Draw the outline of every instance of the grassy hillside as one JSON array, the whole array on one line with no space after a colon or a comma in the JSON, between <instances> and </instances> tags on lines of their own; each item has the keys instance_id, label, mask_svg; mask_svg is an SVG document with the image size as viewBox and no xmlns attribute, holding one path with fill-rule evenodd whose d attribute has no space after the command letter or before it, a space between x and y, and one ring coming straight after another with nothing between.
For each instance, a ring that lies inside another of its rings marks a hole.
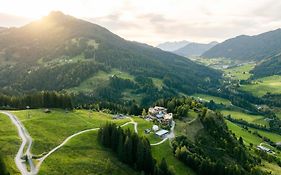
<instances>
[{"instance_id":1,"label":"grassy hillside","mask_svg":"<svg viewBox=\"0 0 281 175\"><path fill-rule=\"evenodd\" d=\"M228 110L222 110L221 113L226 116L229 115L231 115L232 118L237 119L241 119L246 121L250 123L253 123L267 126L268 124L268 122L264 120L265 118L264 116L258 115L253 115L245 113L240 111Z\"/></svg>"},{"instance_id":2,"label":"grassy hillside","mask_svg":"<svg viewBox=\"0 0 281 175\"><path fill-rule=\"evenodd\" d=\"M71 112L66 112L63 110L52 110L52 112L48 114L43 112L43 110L40 109L36 110L31 110L15 111L13 112L22 122L28 131L33 139L32 154L41 154L49 151L59 144L65 139L69 136L79 131L87 129L99 127L107 122L113 121L111 116L107 114L103 113L95 112L91 112L84 110L79 110ZM129 121L127 118L123 120L117 120L113 122L116 122L122 124Z\"/></svg>"},{"instance_id":3,"label":"grassy hillside","mask_svg":"<svg viewBox=\"0 0 281 175\"><path fill-rule=\"evenodd\" d=\"M273 76L271 76L258 79L254 80L249 84L243 85L239 88L241 88L241 90L251 93L256 96L260 97L268 93L275 94L281 94L281 76L275 75Z\"/></svg>"},{"instance_id":4,"label":"grassy hillside","mask_svg":"<svg viewBox=\"0 0 281 175\"><path fill-rule=\"evenodd\" d=\"M219 97L209 95L203 94L193 94L193 96L199 98L208 102L212 100L216 103L219 104L230 105L231 103L229 100Z\"/></svg>"},{"instance_id":5,"label":"grassy hillside","mask_svg":"<svg viewBox=\"0 0 281 175\"><path fill-rule=\"evenodd\" d=\"M181 93L190 93L204 89L208 87L217 86L221 74L217 71L195 63L188 59L153 47L145 44L135 42L127 41L102 27L64 14L60 12L52 12L50 15L19 28L8 29L0 33L0 76L3 77L0 81L0 85L5 93L18 94L34 91L49 90L55 90L57 91L68 90L77 94L82 93L91 99L99 99L121 103L128 100L132 101L137 96L141 95L140 103L147 105L158 99L175 95ZM114 79L110 75L114 75L120 79ZM125 95L129 90L131 95Z\"/></svg>"},{"instance_id":6,"label":"grassy hillside","mask_svg":"<svg viewBox=\"0 0 281 175\"><path fill-rule=\"evenodd\" d=\"M246 80L250 78L252 74L249 72L254 68L255 64L245 64L245 65L233 67L225 69L224 70L225 76L235 80Z\"/></svg>"},{"instance_id":7,"label":"grassy hillside","mask_svg":"<svg viewBox=\"0 0 281 175\"><path fill-rule=\"evenodd\" d=\"M17 168L14 162L14 158L20 146L21 142L20 138L18 136L18 132L16 128L12 123L10 119L5 115L0 113L0 151L4 157L5 164L7 165L7 170L13 175L20 175L20 173Z\"/></svg>"},{"instance_id":8,"label":"grassy hillside","mask_svg":"<svg viewBox=\"0 0 281 175\"><path fill-rule=\"evenodd\" d=\"M135 175L139 173L137 173L129 167L118 160L109 149L107 149L100 145L97 141L97 132L93 131L74 138L69 142L61 149L56 152L46 159L46 160L42 165L41 172L40 170L39 175L52 175L71 174L75 175L86 174L107 174L118 175L122 174L127 175Z\"/></svg>"}]
</instances>

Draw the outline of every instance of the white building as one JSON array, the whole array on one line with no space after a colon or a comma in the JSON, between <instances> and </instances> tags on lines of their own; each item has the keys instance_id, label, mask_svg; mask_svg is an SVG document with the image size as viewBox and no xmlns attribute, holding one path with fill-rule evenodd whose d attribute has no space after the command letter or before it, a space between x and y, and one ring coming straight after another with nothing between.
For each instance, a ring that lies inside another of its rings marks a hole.
<instances>
[{"instance_id":1,"label":"white building","mask_svg":"<svg viewBox=\"0 0 281 175\"><path fill-rule=\"evenodd\" d=\"M159 131L154 134L159 137L164 138L168 135L169 131L163 129Z\"/></svg>"}]
</instances>

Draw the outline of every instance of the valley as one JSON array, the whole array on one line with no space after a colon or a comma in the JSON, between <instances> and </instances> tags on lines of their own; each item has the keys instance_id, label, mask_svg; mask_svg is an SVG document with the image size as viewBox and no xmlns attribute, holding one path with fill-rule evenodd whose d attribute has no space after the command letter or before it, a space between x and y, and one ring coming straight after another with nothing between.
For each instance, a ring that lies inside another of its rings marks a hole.
<instances>
[{"instance_id":1,"label":"valley","mask_svg":"<svg viewBox=\"0 0 281 175\"><path fill-rule=\"evenodd\" d=\"M241 35L218 42L211 36L207 37L209 42L191 42L191 40L167 41L154 46L121 37L99 24L102 20L97 18L81 19L54 10L50 14L21 26L0 28L0 175L90 175L95 174L108 175L281 175L281 54L280 29L270 31L254 35ZM122 18L129 20L131 15L117 14L108 16L116 21ZM169 20L164 17L155 15L153 19L146 20L155 23ZM202 36L199 41L205 41L204 36L205 32L200 32ZM164 35L152 43L165 39ZM145 15L135 17L146 19ZM175 30L174 35L182 32ZM91 20L98 19L96 24Z\"/></svg>"}]
</instances>

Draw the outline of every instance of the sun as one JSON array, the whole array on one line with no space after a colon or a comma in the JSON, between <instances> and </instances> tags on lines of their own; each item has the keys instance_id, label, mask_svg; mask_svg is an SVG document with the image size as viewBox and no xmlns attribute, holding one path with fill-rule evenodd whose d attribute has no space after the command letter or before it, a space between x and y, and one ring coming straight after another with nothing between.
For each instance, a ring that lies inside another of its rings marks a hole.
<instances>
[{"instance_id":1,"label":"sun","mask_svg":"<svg viewBox=\"0 0 281 175\"><path fill-rule=\"evenodd\" d=\"M15 0L11 2L3 2L1 5L0 10L3 14L4 13L16 16L32 19L38 19L44 16L48 15L49 12L53 10L54 10L54 1L45 1L31 0L23 1L19 0Z\"/></svg>"}]
</instances>

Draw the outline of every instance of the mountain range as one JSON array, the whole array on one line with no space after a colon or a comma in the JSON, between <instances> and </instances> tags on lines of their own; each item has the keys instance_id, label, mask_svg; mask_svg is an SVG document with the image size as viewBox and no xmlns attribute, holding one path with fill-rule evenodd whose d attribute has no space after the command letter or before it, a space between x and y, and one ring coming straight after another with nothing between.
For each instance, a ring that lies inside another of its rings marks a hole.
<instances>
[{"instance_id":1,"label":"mountain range","mask_svg":"<svg viewBox=\"0 0 281 175\"><path fill-rule=\"evenodd\" d=\"M183 41L167 42L162 43L158 45L157 44L157 48L159 48L165 51L169 51L172 52L177 50L185 46L191 42L187 41L183 40Z\"/></svg>"},{"instance_id":2,"label":"mountain range","mask_svg":"<svg viewBox=\"0 0 281 175\"><path fill-rule=\"evenodd\" d=\"M179 49L172 52L178 55L187 57L194 56L201 56L201 54L202 54L211 48L218 44L219 43L214 41L207 44L199 43L190 43Z\"/></svg>"},{"instance_id":3,"label":"mountain range","mask_svg":"<svg viewBox=\"0 0 281 175\"><path fill-rule=\"evenodd\" d=\"M141 103L148 103L156 99L181 93L191 93L216 85L222 73L195 63L190 60L145 44L128 41L114 34L105 28L98 25L69 16L59 12L53 12L40 20L35 21L22 27L5 29L0 34L0 84L2 92L16 94L33 91L51 90L62 91L69 91L77 93L83 93L96 99L107 99L113 101L118 101L121 99L126 99L138 101Z\"/></svg>"},{"instance_id":4,"label":"mountain range","mask_svg":"<svg viewBox=\"0 0 281 175\"><path fill-rule=\"evenodd\" d=\"M204 53L202 56L207 58L222 57L240 60L251 61L258 61L271 57L280 53L281 53L281 29L277 29L277 30L267 32L257 35L252 36L242 35L227 40L217 45Z\"/></svg>"}]
</instances>

